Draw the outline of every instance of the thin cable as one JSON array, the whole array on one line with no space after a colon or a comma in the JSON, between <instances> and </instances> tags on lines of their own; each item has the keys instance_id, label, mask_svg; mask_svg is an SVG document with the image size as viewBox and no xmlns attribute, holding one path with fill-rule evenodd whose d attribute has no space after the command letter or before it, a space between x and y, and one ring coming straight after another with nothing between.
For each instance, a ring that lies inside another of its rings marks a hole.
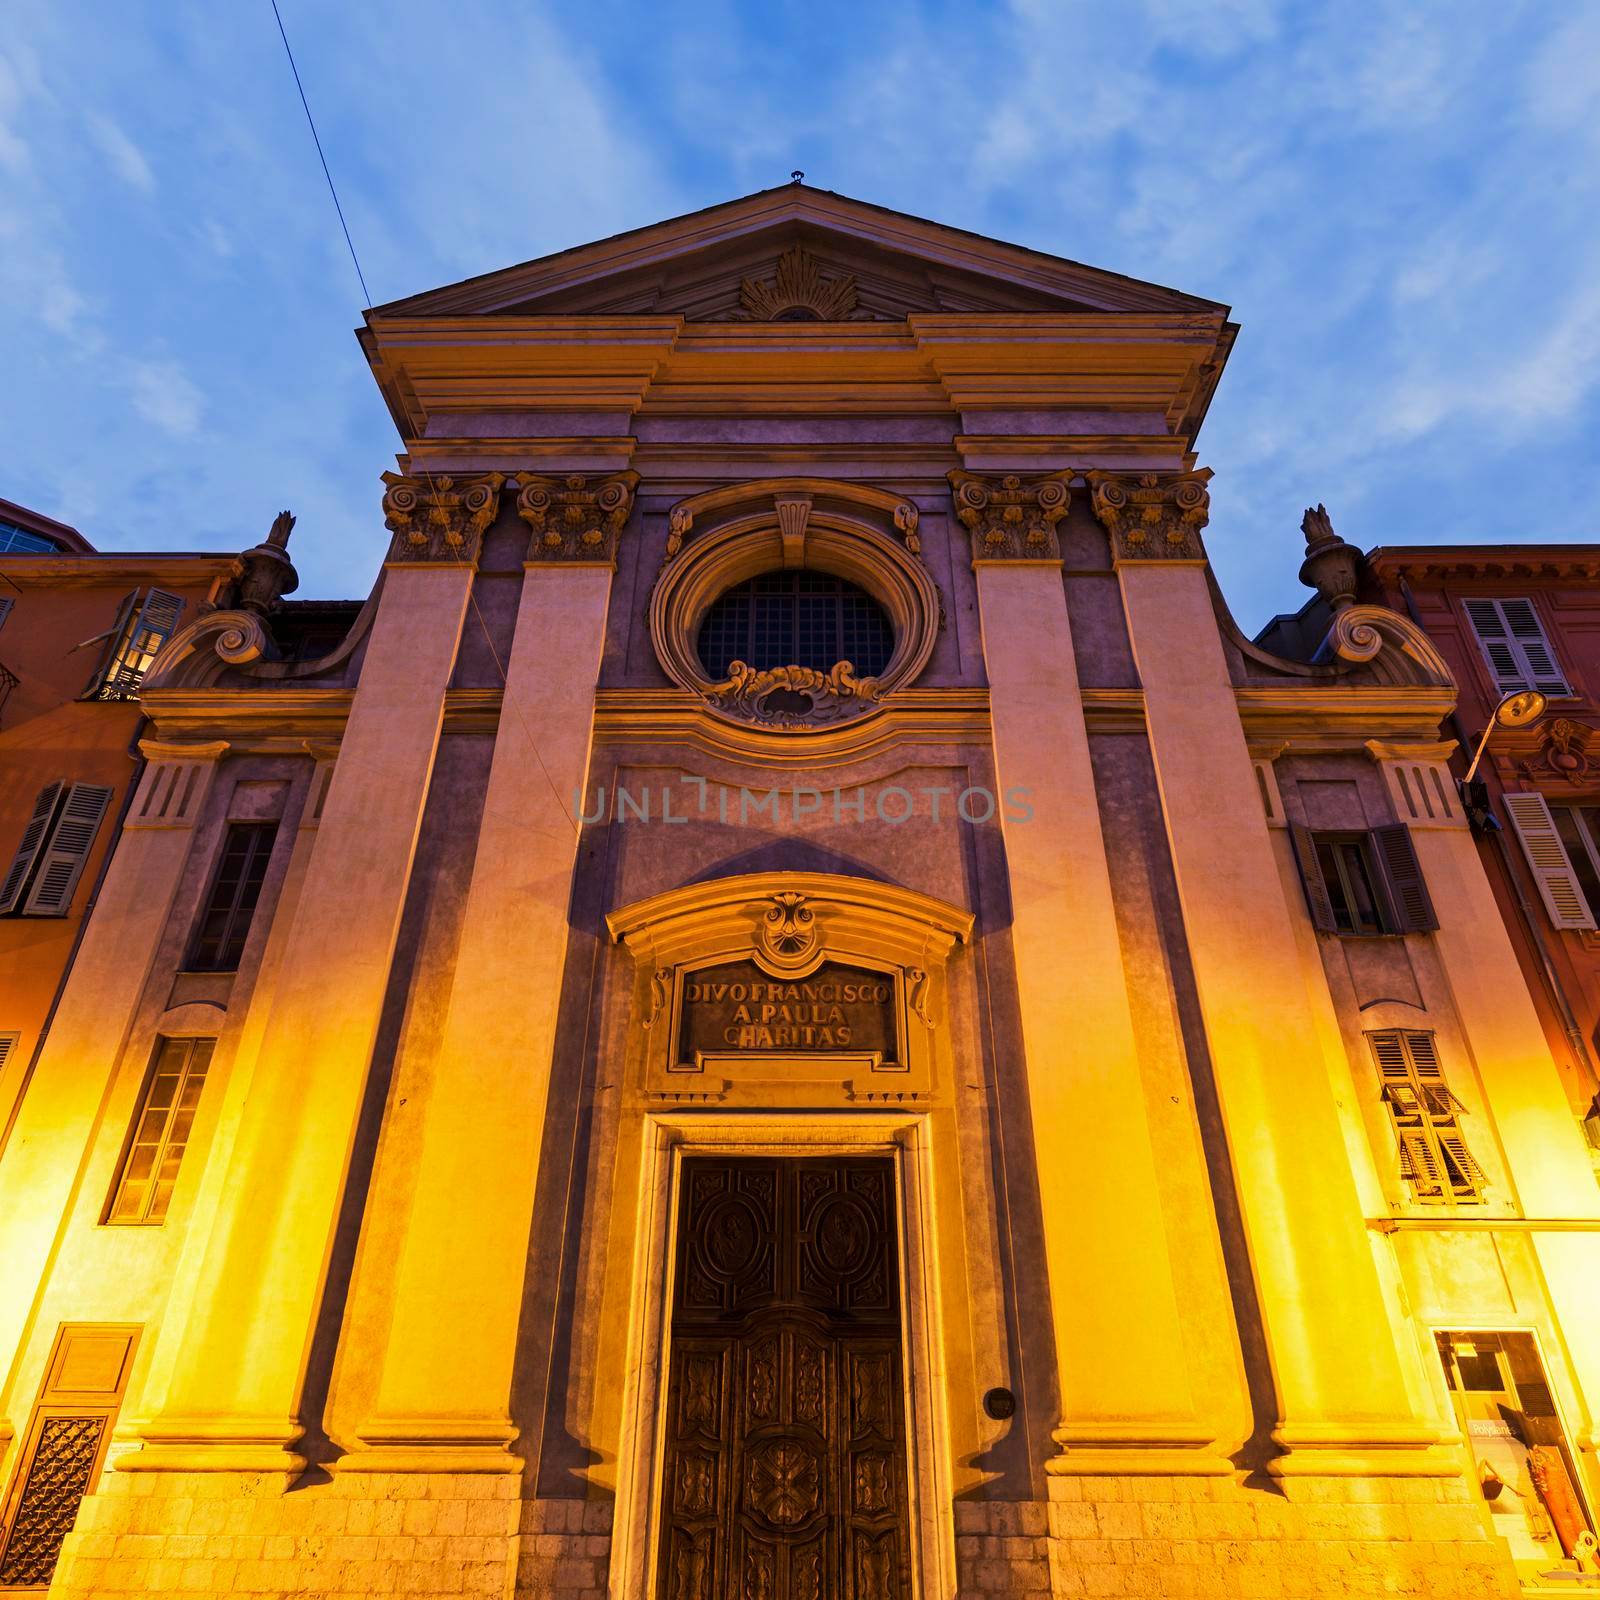
<instances>
[{"instance_id":1,"label":"thin cable","mask_svg":"<svg viewBox=\"0 0 1600 1600\"><path fill-rule=\"evenodd\" d=\"M361 285L366 308L371 308L372 298L366 284L328 165L320 141L282 20L276 0L270 0L274 14L319 157L354 267Z\"/></svg>"}]
</instances>

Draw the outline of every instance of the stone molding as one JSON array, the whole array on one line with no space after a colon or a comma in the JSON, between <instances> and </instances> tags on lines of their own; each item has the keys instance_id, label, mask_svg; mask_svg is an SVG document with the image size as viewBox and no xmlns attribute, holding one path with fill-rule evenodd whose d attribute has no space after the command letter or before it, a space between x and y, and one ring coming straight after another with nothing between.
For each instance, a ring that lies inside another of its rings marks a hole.
<instances>
[{"instance_id":1,"label":"stone molding","mask_svg":"<svg viewBox=\"0 0 1600 1600\"><path fill-rule=\"evenodd\" d=\"M1366 666L1369 679L1385 686L1455 689L1455 682L1448 666L1429 638L1410 620L1386 607L1368 604L1351 604L1337 611L1315 659L1321 661L1331 656L1354 666Z\"/></svg>"},{"instance_id":2,"label":"stone molding","mask_svg":"<svg viewBox=\"0 0 1600 1600\"><path fill-rule=\"evenodd\" d=\"M1181 473L1117 473L1096 469L1084 472L1094 513L1111 537L1113 564L1135 561L1203 563L1207 559L1200 534L1209 521L1209 494L1206 486L1213 474L1209 467Z\"/></svg>"},{"instance_id":3,"label":"stone molding","mask_svg":"<svg viewBox=\"0 0 1600 1600\"><path fill-rule=\"evenodd\" d=\"M670 512L667 554L650 601L650 631L660 664L675 684L698 695L707 708L728 724L794 733L817 732L873 712L884 696L913 682L931 655L941 621L940 593L918 555L917 509L910 501L883 490L819 479L765 479L728 486L680 501ZM863 677L848 660L820 669L791 663L759 668L736 660L720 680L709 675L698 653L699 628L708 608L733 585L763 573L803 567L834 574L864 589L884 608L894 632L895 647L881 674ZM702 516L712 525L697 532Z\"/></svg>"},{"instance_id":4,"label":"stone molding","mask_svg":"<svg viewBox=\"0 0 1600 1600\"><path fill-rule=\"evenodd\" d=\"M274 655L272 642L260 615L252 610L221 610L207 613L174 634L148 668L141 685L142 693L157 689L210 687L215 684L227 668L246 667Z\"/></svg>"},{"instance_id":5,"label":"stone molding","mask_svg":"<svg viewBox=\"0 0 1600 1600\"><path fill-rule=\"evenodd\" d=\"M386 471L381 477L388 487L382 500L386 526L394 535L384 564L388 566L467 565L475 567L480 555L483 535L499 513L500 491L506 479L499 473L470 477L425 474L408 476Z\"/></svg>"},{"instance_id":6,"label":"stone molding","mask_svg":"<svg viewBox=\"0 0 1600 1600\"><path fill-rule=\"evenodd\" d=\"M1026 477L1014 473L980 474L957 468L948 474L957 519L967 528L971 541L973 566L988 562L1060 562L1062 557L1055 527L1070 507L1070 470Z\"/></svg>"},{"instance_id":7,"label":"stone molding","mask_svg":"<svg viewBox=\"0 0 1600 1600\"><path fill-rule=\"evenodd\" d=\"M620 536L631 511L640 474L629 470L604 477L573 473L558 477L524 472L510 481L518 491L516 510L531 532L525 560L527 564L552 563L614 567Z\"/></svg>"}]
</instances>

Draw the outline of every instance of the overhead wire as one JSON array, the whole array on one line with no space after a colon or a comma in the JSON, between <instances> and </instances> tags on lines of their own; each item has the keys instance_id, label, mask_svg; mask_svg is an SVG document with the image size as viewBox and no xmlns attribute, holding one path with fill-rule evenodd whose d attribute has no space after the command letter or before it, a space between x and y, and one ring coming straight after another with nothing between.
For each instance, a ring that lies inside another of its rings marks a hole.
<instances>
[{"instance_id":1,"label":"overhead wire","mask_svg":"<svg viewBox=\"0 0 1600 1600\"><path fill-rule=\"evenodd\" d=\"M564 818L575 834L581 836L581 827L569 809L544 759L519 702L509 687L508 675L477 601L474 584L469 584L468 598L501 682L503 706L509 702L532 752ZM325 178L363 295L366 309L371 310L372 300L343 211L276 0L269 0ZM424 465L419 472L427 483L430 495L437 499L439 491L432 472Z\"/></svg>"}]
</instances>

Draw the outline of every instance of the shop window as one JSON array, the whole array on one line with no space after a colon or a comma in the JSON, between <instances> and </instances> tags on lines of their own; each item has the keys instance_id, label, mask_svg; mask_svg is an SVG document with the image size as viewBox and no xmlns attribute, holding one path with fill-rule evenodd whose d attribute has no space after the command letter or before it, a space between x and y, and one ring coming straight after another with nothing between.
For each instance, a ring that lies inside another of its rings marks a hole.
<instances>
[{"instance_id":1,"label":"shop window","mask_svg":"<svg viewBox=\"0 0 1600 1600\"><path fill-rule=\"evenodd\" d=\"M1580 1493L1575 1460L1557 1412L1534 1338L1529 1332L1437 1332L1436 1342L1452 1404L1469 1447L1473 1474L1485 1499L1495 1531L1505 1541L1525 1583L1536 1582L1546 1574L1571 1574L1585 1567L1594 1572L1591 1517Z\"/></svg>"}]
</instances>

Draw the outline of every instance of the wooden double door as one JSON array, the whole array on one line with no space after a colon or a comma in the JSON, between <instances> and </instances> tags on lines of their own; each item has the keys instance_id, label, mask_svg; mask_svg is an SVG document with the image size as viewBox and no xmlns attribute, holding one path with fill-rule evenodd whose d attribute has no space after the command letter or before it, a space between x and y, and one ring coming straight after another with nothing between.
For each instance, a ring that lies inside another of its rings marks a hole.
<instances>
[{"instance_id":1,"label":"wooden double door","mask_svg":"<svg viewBox=\"0 0 1600 1600\"><path fill-rule=\"evenodd\" d=\"M657 1594L665 1600L908 1600L912 1588L894 1169L887 1159L686 1158L683 1163L672 1310Z\"/></svg>"}]
</instances>

